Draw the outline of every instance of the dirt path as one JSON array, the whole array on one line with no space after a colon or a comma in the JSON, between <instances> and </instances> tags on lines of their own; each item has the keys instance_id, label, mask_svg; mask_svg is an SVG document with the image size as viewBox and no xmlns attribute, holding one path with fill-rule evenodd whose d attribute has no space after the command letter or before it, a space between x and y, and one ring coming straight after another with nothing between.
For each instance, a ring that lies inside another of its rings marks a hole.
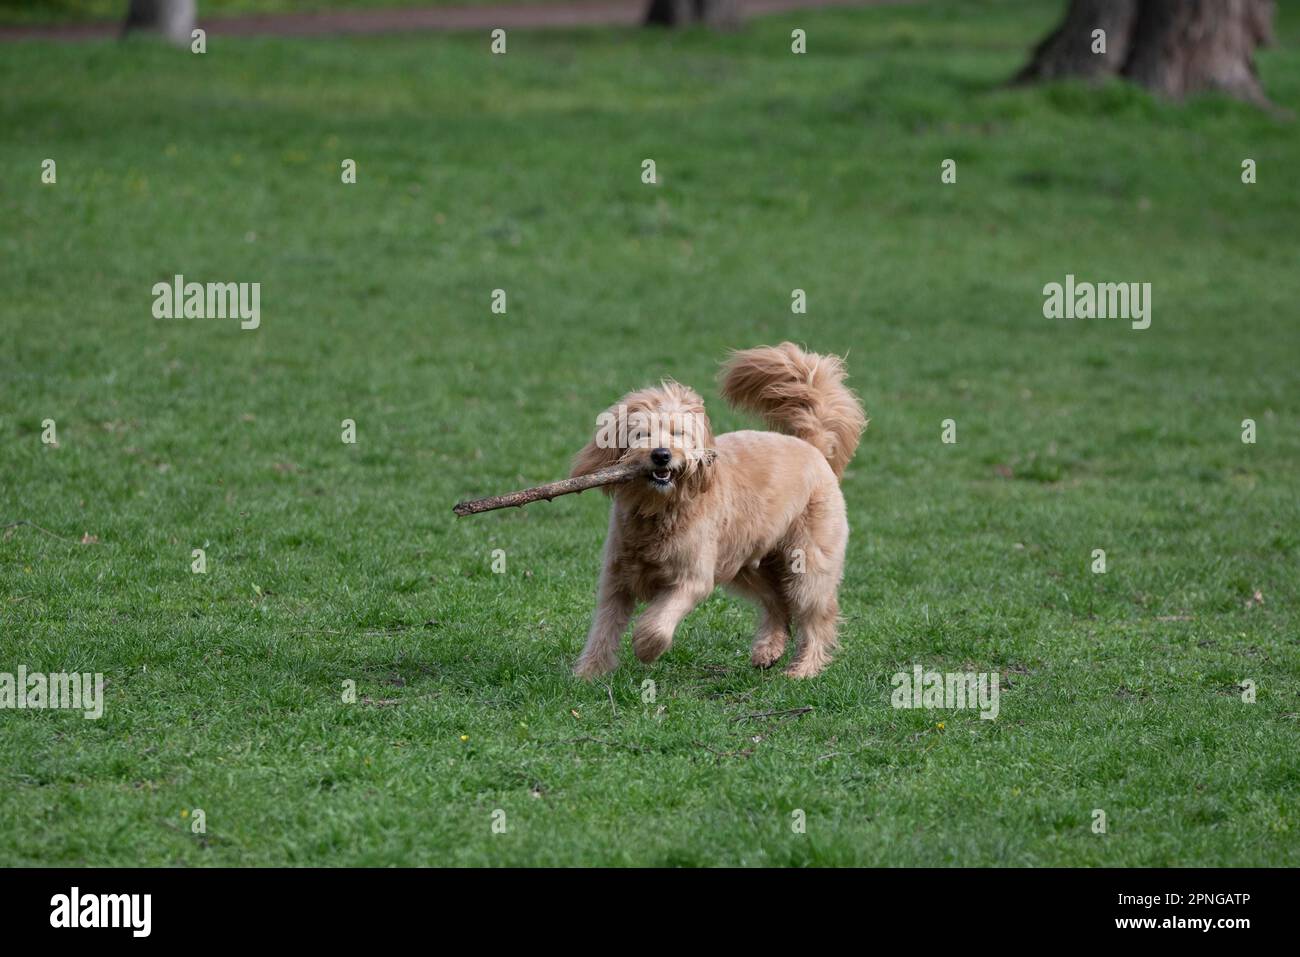
<instances>
[{"instance_id":1,"label":"dirt path","mask_svg":"<svg viewBox=\"0 0 1300 957\"><path fill-rule=\"evenodd\" d=\"M199 24L211 35L244 36L264 35L287 36L396 33L420 30L449 31L489 30L493 28L535 29L611 25L631 26L641 22L647 0L590 0L547 4L343 10L201 19ZM0 41L45 40L73 41L117 37L120 28L116 21L45 26L0 27ZM813 8L876 5L909 0L739 0L746 17Z\"/></svg>"}]
</instances>

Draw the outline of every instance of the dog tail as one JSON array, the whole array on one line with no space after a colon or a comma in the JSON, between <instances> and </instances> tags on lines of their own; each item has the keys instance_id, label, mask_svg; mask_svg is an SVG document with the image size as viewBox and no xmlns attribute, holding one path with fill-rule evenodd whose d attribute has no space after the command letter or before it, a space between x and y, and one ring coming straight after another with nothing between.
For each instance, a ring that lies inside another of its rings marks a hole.
<instances>
[{"instance_id":1,"label":"dog tail","mask_svg":"<svg viewBox=\"0 0 1300 957\"><path fill-rule=\"evenodd\" d=\"M868 421L859 398L844 383L847 373L840 357L805 352L790 341L775 347L761 347L732 353L721 372L721 389L724 398L736 408L758 413L771 427L803 439L823 453L837 478L841 477L853 455Z\"/></svg>"}]
</instances>

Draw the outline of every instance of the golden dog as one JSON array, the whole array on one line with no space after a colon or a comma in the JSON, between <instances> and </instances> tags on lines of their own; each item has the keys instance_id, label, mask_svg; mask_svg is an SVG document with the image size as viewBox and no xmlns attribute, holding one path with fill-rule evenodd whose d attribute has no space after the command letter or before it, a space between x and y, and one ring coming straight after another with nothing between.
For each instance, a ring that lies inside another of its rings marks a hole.
<instances>
[{"instance_id":1,"label":"golden dog","mask_svg":"<svg viewBox=\"0 0 1300 957\"><path fill-rule=\"evenodd\" d=\"M778 432L738 431L713 437L700 395L674 381L628 394L600 418L605 425L575 458L574 477L620 463L645 464L646 475L604 490L613 498L594 619L574 674L591 679L616 668L620 641L638 601L647 603L633 630L633 648L640 661L650 664L670 647L679 622L719 584L756 601L762 612L750 659L756 667L769 667L782 657L792 626L799 632L799 648L785 674L799 678L815 676L826 667L837 644L838 600L849 527L839 481L868 422L858 397L843 384L846 373L840 357L807 353L788 342L733 353L721 372L721 393L733 406L760 414Z\"/></svg>"}]
</instances>

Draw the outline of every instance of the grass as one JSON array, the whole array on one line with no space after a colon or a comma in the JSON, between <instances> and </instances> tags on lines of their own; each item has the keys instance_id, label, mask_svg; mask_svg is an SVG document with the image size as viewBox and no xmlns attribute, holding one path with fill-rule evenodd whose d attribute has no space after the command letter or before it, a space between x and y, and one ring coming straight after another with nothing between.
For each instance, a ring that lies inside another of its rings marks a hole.
<instances>
[{"instance_id":1,"label":"grass","mask_svg":"<svg viewBox=\"0 0 1300 957\"><path fill-rule=\"evenodd\" d=\"M0 711L0 864L1293 865L1300 863L1297 606L1298 143L1294 124L1215 97L1171 107L1121 85L1000 88L1057 11L1029 2L949 3L776 17L729 36L632 30L513 35L503 58L472 36L220 41L201 58L149 42L11 46L0 61L1 250L0 523L33 520L0 538L0 671L101 671L110 682L101 721L65 712ZM845 354L873 421L844 485L852 523L842 653L823 677L800 684L747 666L752 609L718 594L687 619L671 652L648 670L630 656L606 685L569 677L588 622L607 506L597 494L454 521L453 501L560 477L601 410L625 390L670 374L705 391L718 430L750 424L718 401L712 375L725 350L788 338ZM890 676L913 667L1002 672L1001 713L892 710ZM151 318L151 285L178 272L193 280L262 282L262 324ZM1043 318L1041 287L1065 277L1153 283L1153 324ZM1279 104L1300 103L1300 22L1288 11L1260 72ZM809 55L788 53L792 27L808 29ZM1258 185L1239 182L1242 157L1258 161ZM958 160L958 184L940 185L940 161ZM340 184L342 158L358 160L358 184ZM659 186L639 182L644 157L657 160ZM808 290L809 314L790 314L793 288ZM40 185L43 158L57 158L58 184ZM185 812L204 810L208 833L191 834ZM492 289L508 290L508 314L489 311ZM191 549L206 548L207 574L191 574ZM45 418L56 420L58 448L41 444ZM1242 444L1242 419L1258 422L1258 443ZM357 444L340 441L342 419L357 421ZM1107 573L1091 573L1092 549L1106 549ZM939 441L946 418L957 420L957 444Z\"/></svg>"},{"instance_id":2,"label":"grass","mask_svg":"<svg viewBox=\"0 0 1300 957\"><path fill-rule=\"evenodd\" d=\"M261 15L358 9L388 9L408 7L453 6L546 3L554 0L198 0L199 19L221 18L228 16ZM48 25L100 21L117 21L124 18L129 0L0 0L0 26Z\"/></svg>"}]
</instances>

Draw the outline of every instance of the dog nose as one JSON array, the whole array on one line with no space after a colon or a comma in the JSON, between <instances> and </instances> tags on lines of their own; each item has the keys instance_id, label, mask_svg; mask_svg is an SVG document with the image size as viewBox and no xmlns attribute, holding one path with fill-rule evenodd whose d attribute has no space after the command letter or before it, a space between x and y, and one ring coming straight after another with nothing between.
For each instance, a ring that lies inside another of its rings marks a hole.
<instances>
[{"instance_id":1,"label":"dog nose","mask_svg":"<svg viewBox=\"0 0 1300 957\"><path fill-rule=\"evenodd\" d=\"M654 465L659 466L666 466L671 462L672 454L670 450L666 448L656 448L651 453L651 460Z\"/></svg>"}]
</instances>

